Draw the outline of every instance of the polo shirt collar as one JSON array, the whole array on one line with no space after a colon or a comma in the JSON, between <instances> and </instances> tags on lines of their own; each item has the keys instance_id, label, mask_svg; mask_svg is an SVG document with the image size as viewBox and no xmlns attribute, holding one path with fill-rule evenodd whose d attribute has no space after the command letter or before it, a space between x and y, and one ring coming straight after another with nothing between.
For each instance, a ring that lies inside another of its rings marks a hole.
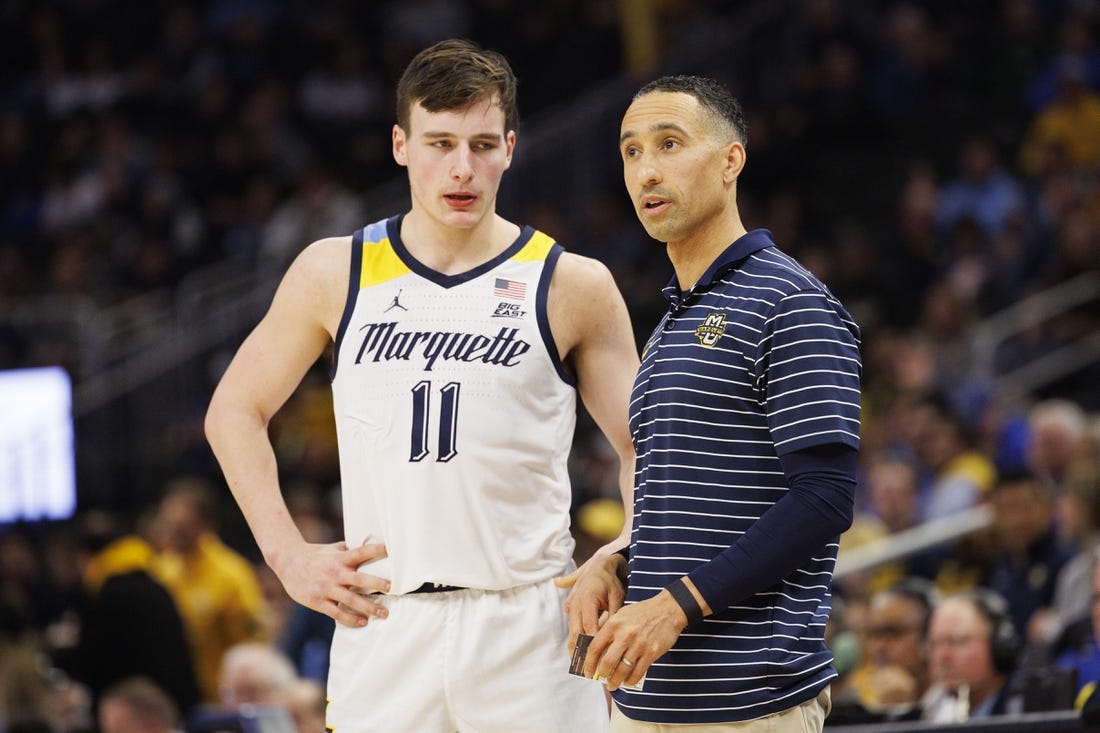
<instances>
[{"instance_id":1,"label":"polo shirt collar","mask_svg":"<svg viewBox=\"0 0 1100 733\"><path fill-rule=\"evenodd\" d=\"M674 306L679 305L689 295L694 292L708 289L717 280L736 267L751 254L775 245L770 231L766 229L754 229L740 237L721 253L698 280L691 290L685 293L681 290L675 273L662 291L667 301Z\"/></svg>"}]
</instances>

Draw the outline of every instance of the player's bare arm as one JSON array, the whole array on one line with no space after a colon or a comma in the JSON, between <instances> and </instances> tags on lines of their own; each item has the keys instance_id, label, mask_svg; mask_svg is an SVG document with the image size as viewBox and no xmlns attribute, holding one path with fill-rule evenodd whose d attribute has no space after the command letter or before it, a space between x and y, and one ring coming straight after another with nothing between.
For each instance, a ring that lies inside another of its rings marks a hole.
<instances>
[{"instance_id":1,"label":"player's bare arm","mask_svg":"<svg viewBox=\"0 0 1100 733\"><path fill-rule=\"evenodd\" d=\"M316 241L298 256L286 273L265 316L243 343L214 391L205 422L207 438L262 553L293 599L346 625L363 626L370 615L383 616L386 609L371 602L365 593L388 590L388 580L355 571L359 565L386 553L382 545L367 545L350 549L339 543L320 545L306 543L290 515L280 490L275 456L268 434L268 425L334 337L340 320L349 276L350 238L334 238Z\"/></svg>"},{"instance_id":2,"label":"player's bare arm","mask_svg":"<svg viewBox=\"0 0 1100 733\"><path fill-rule=\"evenodd\" d=\"M564 252L558 263L550 288L548 307L551 328L563 362L576 374L579 392L585 406L619 457L619 487L627 519L619 536L601 548L578 571L558 580L561 587L571 587L595 560L613 553L629 544L633 498L634 450L628 426L628 402L639 362L633 331L625 303L608 268L597 260Z\"/></svg>"}]
</instances>

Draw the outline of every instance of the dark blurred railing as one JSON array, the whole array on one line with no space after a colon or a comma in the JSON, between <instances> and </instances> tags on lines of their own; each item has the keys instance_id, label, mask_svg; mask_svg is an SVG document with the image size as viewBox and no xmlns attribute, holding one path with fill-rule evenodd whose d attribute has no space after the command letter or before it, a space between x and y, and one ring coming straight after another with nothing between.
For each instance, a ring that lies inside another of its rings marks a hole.
<instances>
[{"instance_id":1,"label":"dark blurred railing","mask_svg":"<svg viewBox=\"0 0 1100 733\"><path fill-rule=\"evenodd\" d=\"M1100 362L1100 328L1089 333L1075 334L1060 343L1052 343L1032 358L1020 361L1019 339L1029 333L1049 336L1053 322L1076 310L1100 304L1100 271L1084 273L1026 298L990 316L975 328L971 350L971 379L997 385L999 391L1015 396L1028 394L1080 369Z\"/></svg>"}]
</instances>

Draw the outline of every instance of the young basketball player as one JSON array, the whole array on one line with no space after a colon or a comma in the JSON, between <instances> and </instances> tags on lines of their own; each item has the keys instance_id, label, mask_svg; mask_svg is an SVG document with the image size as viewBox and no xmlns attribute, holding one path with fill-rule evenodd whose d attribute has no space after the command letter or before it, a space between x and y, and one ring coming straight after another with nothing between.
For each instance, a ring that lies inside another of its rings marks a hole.
<instances>
[{"instance_id":1,"label":"young basketball player","mask_svg":"<svg viewBox=\"0 0 1100 733\"><path fill-rule=\"evenodd\" d=\"M213 396L206 423L209 440L262 552L293 598L338 620L331 656L327 725L339 733L384 729L422 733L462 731L597 731L607 729L608 708L602 686L568 674L564 591L553 580L572 571L567 460L574 428L576 392L620 456L623 496L630 496L634 455L627 429L627 400L639 361L626 308L607 268L590 259L564 252L548 235L507 221L495 212L496 192L516 146L515 78L505 58L464 41L445 41L414 57L399 82L392 144L395 161L408 169L412 210L366 226L350 236L320 240L307 247L290 267L265 317L242 345ZM335 345L331 374L341 463L346 542L330 546L308 545L294 524L281 497L275 458L266 431L268 422L329 344ZM602 555L627 544L627 529Z\"/></svg>"}]
</instances>

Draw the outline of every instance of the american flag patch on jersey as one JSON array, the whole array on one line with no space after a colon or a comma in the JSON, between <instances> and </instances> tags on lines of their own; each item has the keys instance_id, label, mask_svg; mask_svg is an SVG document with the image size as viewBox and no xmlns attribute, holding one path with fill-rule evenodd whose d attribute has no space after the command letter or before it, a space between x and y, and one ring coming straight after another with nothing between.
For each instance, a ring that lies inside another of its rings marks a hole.
<instances>
[{"instance_id":1,"label":"american flag patch on jersey","mask_svg":"<svg viewBox=\"0 0 1100 733\"><path fill-rule=\"evenodd\" d=\"M515 300L524 300L526 295L526 282L518 281L502 278L496 278L494 284L494 296Z\"/></svg>"}]
</instances>

